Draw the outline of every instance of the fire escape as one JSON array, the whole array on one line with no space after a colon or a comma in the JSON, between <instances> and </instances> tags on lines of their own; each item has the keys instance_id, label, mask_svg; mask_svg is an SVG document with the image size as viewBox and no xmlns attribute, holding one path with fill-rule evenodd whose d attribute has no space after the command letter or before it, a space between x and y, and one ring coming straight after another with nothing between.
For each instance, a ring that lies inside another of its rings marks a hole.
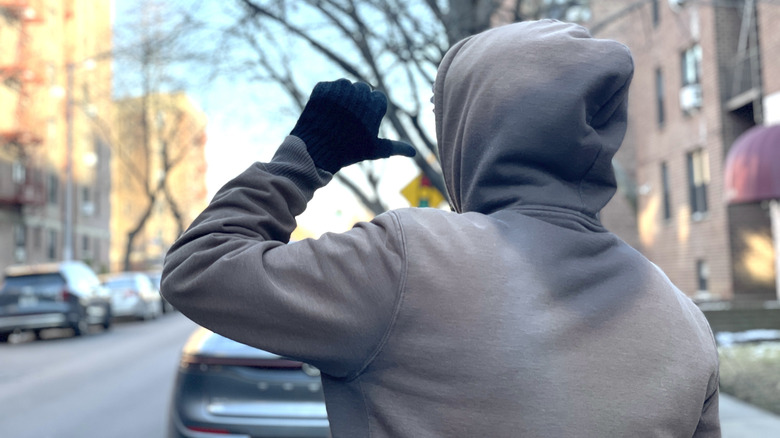
<instances>
[{"instance_id":1,"label":"fire escape","mask_svg":"<svg viewBox=\"0 0 780 438\"><path fill-rule=\"evenodd\" d=\"M0 205L20 207L24 205L44 203L44 191L39 172L32 172L33 148L43 142L41 131L43 124L36 120L31 93L35 87L40 87L43 81L39 66L34 65L29 44L29 26L43 22L39 0L0 0L0 23L19 30L16 49L12 59L0 58L0 85L16 97L16 103L4 108L10 111L3 116L3 123L0 127L0 153L15 160L14 170L0 177Z\"/></svg>"},{"instance_id":2,"label":"fire escape","mask_svg":"<svg viewBox=\"0 0 780 438\"><path fill-rule=\"evenodd\" d=\"M727 90L726 109L730 111L737 111L749 105L753 116L752 122L756 124L762 124L762 110L761 106L762 100L761 77L761 62L759 52L759 47L756 11L756 0L744 0L742 5L741 22L737 47L732 66L727 73L730 77Z\"/></svg>"}]
</instances>

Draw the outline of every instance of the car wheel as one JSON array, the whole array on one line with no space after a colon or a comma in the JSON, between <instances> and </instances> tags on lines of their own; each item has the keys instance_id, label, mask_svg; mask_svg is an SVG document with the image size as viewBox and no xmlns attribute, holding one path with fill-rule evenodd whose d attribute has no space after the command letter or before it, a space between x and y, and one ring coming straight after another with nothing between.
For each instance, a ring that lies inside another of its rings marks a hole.
<instances>
[{"instance_id":1,"label":"car wheel","mask_svg":"<svg viewBox=\"0 0 780 438\"><path fill-rule=\"evenodd\" d=\"M37 329L33 331L35 339L37 340L41 340L42 338L42 330L38 329Z\"/></svg>"},{"instance_id":2,"label":"car wheel","mask_svg":"<svg viewBox=\"0 0 780 438\"><path fill-rule=\"evenodd\" d=\"M148 321L154 319L152 310L150 307L149 303L145 303L142 314L140 316L140 320L144 321Z\"/></svg>"},{"instance_id":3,"label":"car wheel","mask_svg":"<svg viewBox=\"0 0 780 438\"><path fill-rule=\"evenodd\" d=\"M0 333L0 343L7 343L11 334L10 332L4 332Z\"/></svg>"},{"instance_id":4,"label":"car wheel","mask_svg":"<svg viewBox=\"0 0 780 438\"><path fill-rule=\"evenodd\" d=\"M87 334L89 329L88 323L87 323L86 319L82 316L72 327L75 336L82 336Z\"/></svg>"},{"instance_id":5,"label":"car wheel","mask_svg":"<svg viewBox=\"0 0 780 438\"><path fill-rule=\"evenodd\" d=\"M149 302L148 305L150 317L151 320L156 320L161 314L161 310L159 306L155 305L155 302Z\"/></svg>"},{"instance_id":6,"label":"car wheel","mask_svg":"<svg viewBox=\"0 0 780 438\"><path fill-rule=\"evenodd\" d=\"M106 331L110 329L112 325L113 317L111 313L111 311L110 306L106 306L105 312L104 319L101 325L104 331Z\"/></svg>"}]
</instances>

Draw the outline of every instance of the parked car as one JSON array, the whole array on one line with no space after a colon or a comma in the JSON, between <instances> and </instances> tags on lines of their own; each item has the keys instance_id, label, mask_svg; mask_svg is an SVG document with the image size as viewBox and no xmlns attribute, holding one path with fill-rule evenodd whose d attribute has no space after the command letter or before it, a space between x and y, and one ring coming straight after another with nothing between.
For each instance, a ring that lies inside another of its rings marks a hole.
<instances>
[{"instance_id":1,"label":"parked car","mask_svg":"<svg viewBox=\"0 0 780 438\"><path fill-rule=\"evenodd\" d=\"M150 271L146 272L157 292L160 293L161 281L162 272L158 271ZM175 308L160 294L162 302L162 312L163 314L175 311Z\"/></svg>"},{"instance_id":2,"label":"parked car","mask_svg":"<svg viewBox=\"0 0 780 438\"><path fill-rule=\"evenodd\" d=\"M10 266L3 272L3 282L0 288L0 342L7 342L12 332L31 331L40 339L42 330L53 328L71 328L76 337L87 333L90 324L99 324L106 330L110 328L112 319L112 310L110 298L106 290L102 288L98 277L88 265L78 261L70 261L44 264Z\"/></svg>"},{"instance_id":3,"label":"parked car","mask_svg":"<svg viewBox=\"0 0 780 438\"><path fill-rule=\"evenodd\" d=\"M156 319L162 312L162 301L159 293L155 288L147 275L140 272L122 272L113 274L107 274L102 277L104 287L108 289L111 296L113 315L118 318L134 318L143 320Z\"/></svg>"},{"instance_id":4,"label":"parked car","mask_svg":"<svg viewBox=\"0 0 780 438\"><path fill-rule=\"evenodd\" d=\"M236 342L200 327L192 335L182 350L180 364L174 386L169 418L169 438L184 438L228 436L247 437L329 437L330 433L319 371L312 366Z\"/></svg>"}]
</instances>

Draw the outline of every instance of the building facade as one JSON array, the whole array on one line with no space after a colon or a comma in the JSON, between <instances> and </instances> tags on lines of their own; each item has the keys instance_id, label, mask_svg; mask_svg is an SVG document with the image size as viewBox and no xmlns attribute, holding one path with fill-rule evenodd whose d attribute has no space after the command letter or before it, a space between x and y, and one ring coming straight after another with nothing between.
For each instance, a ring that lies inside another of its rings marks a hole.
<instances>
[{"instance_id":1,"label":"building facade","mask_svg":"<svg viewBox=\"0 0 780 438\"><path fill-rule=\"evenodd\" d=\"M115 102L116 118L113 126L116 133L111 175L111 228L112 238L110 255L112 271L135 270L154 270L160 268L168 248L207 204L205 143L206 116L184 93L156 93L141 97L124 99Z\"/></svg>"},{"instance_id":2,"label":"building facade","mask_svg":"<svg viewBox=\"0 0 780 438\"><path fill-rule=\"evenodd\" d=\"M591 0L589 20L585 24L594 36L622 41L631 49L636 64L629 102L629 128L624 145L623 165L628 168L636 187L637 248L666 272L674 283L695 300L762 300L775 298L774 254L767 206L760 203L728 205L725 200L724 173L725 159L734 140L752 126L779 119L780 84L777 58L778 38L772 27L779 17L780 5L752 0L709 2L677 0L617 1Z\"/></svg>"},{"instance_id":3,"label":"building facade","mask_svg":"<svg viewBox=\"0 0 780 438\"><path fill-rule=\"evenodd\" d=\"M94 118L110 118L111 67L108 58L111 49L112 23L111 2L94 2L89 0L0 0L0 150L0 270L9 264L43 262L67 259L83 260L99 271L107 270L109 257L109 192L110 146L93 123Z\"/></svg>"}]
</instances>

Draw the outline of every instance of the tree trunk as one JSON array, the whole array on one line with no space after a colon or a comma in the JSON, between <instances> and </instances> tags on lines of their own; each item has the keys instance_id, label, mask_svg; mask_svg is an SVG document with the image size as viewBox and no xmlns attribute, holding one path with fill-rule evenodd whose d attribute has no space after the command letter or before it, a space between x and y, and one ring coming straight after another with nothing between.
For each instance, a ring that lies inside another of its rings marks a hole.
<instances>
[{"instance_id":1,"label":"tree trunk","mask_svg":"<svg viewBox=\"0 0 780 438\"><path fill-rule=\"evenodd\" d=\"M127 240L125 248L125 252L123 262L123 271L129 271L134 269L131 263L131 258L135 240L138 235L144 228L146 223L151 215L156 198L156 194L150 197L150 202L135 227L127 233Z\"/></svg>"}]
</instances>

